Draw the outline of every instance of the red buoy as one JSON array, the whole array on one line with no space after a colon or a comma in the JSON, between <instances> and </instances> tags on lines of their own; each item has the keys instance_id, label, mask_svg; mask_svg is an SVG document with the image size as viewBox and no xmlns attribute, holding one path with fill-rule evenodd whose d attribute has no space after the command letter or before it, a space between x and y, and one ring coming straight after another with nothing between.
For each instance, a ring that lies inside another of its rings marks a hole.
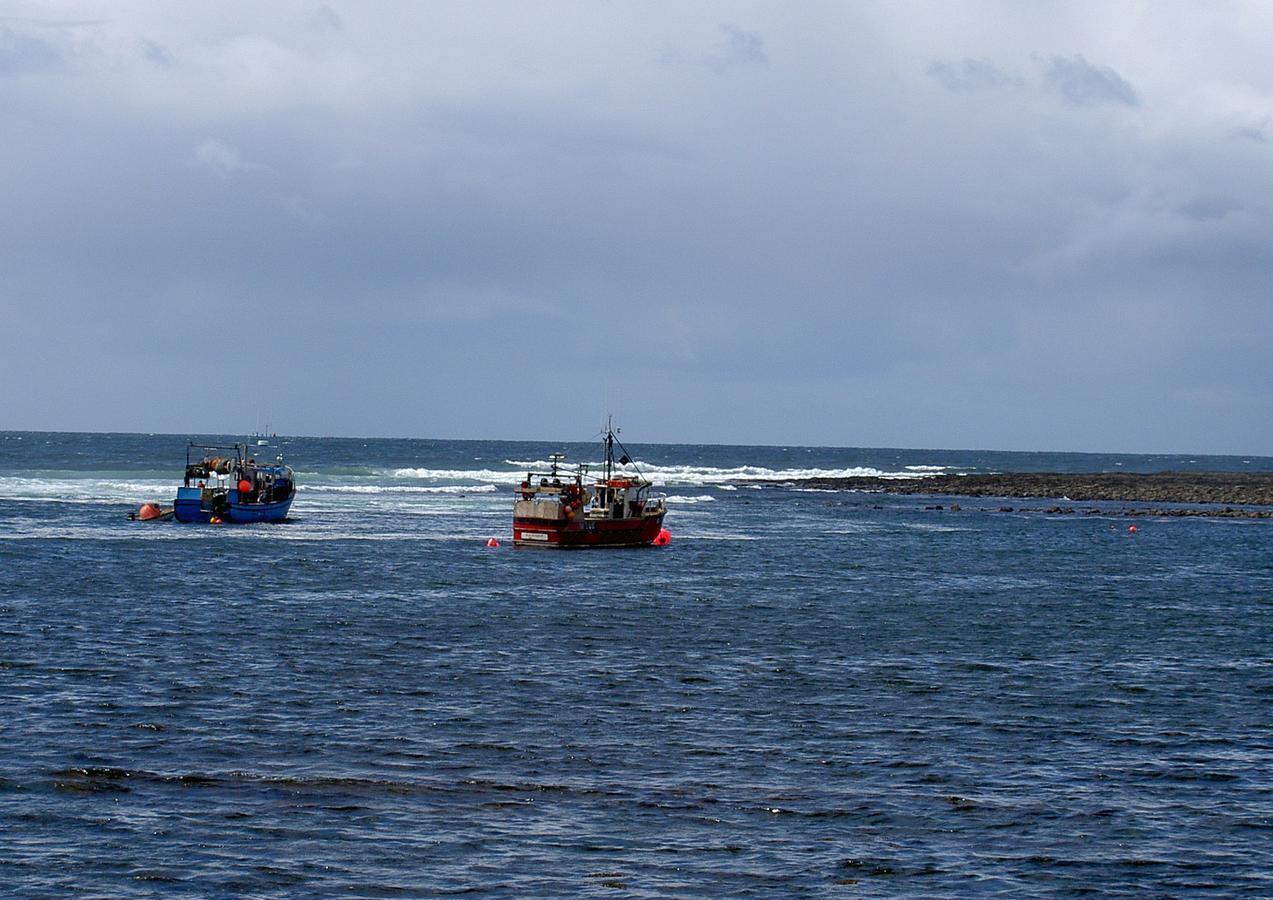
<instances>
[{"instance_id":1,"label":"red buoy","mask_svg":"<svg viewBox=\"0 0 1273 900\"><path fill-rule=\"evenodd\" d=\"M500 542L494 537L490 537L486 543L487 548L497 548L500 546Z\"/></svg>"},{"instance_id":2,"label":"red buoy","mask_svg":"<svg viewBox=\"0 0 1273 900\"><path fill-rule=\"evenodd\" d=\"M1139 528L1135 525L1130 525L1127 530L1131 533L1137 533Z\"/></svg>"},{"instance_id":3,"label":"red buoy","mask_svg":"<svg viewBox=\"0 0 1273 900\"><path fill-rule=\"evenodd\" d=\"M654 546L667 546L671 541L671 532L666 528L662 528L656 537L653 542Z\"/></svg>"}]
</instances>

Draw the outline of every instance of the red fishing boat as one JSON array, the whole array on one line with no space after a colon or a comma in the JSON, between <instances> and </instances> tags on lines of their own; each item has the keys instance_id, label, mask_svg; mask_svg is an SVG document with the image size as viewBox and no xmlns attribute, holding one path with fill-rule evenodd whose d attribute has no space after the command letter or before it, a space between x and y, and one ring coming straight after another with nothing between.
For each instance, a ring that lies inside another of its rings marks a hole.
<instances>
[{"instance_id":1,"label":"red fishing boat","mask_svg":"<svg viewBox=\"0 0 1273 900\"><path fill-rule=\"evenodd\" d=\"M604 459L600 477L590 481L587 465L565 467L563 454L552 454L548 472L529 472L520 486L520 497L515 501L513 515L514 546L565 548L647 546L667 541L662 524L666 509L662 498L647 496L652 483L636 472L629 473L630 457L617 439L615 430L608 425L603 439ZM616 443L622 455L615 460Z\"/></svg>"}]
</instances>

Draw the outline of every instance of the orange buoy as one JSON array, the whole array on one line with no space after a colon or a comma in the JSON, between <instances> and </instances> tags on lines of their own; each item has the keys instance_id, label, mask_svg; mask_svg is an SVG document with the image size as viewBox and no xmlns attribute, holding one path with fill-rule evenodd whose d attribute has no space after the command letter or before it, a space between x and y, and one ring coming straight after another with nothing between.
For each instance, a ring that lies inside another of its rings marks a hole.
<instances>
[{"instance_id":1,"label":"orange buoy","mask_svg":"<svg viewBox=\"0 0 1273 900\"><path fill-rule=\"evenodd\" d=\"M209 524L216 525L222 524L223 520L217 516L212 516L209 520Z\"/></svg>"},{"instance_id":2,"label":"orange buoy","mask_svg":"<svg viewBox=\"0 0 1273 900\"><path fill-rule=\"evenodd\" d=\"M670 544L671 540L671 532L666 528L662 528L653 541L654 546L666 546Z\"/></svg>"},{"instance_id":3,"label":"orange buoy","mask_svg":"<svg viewBox=\"0 0 1273 900\"><path fill-rule=\"evenodd\" d=\"M490 537L486 543L486 547L491 548L496 548L500 547L500 542L494 537Z\"/></svg>"},{"instance_id":4,"label":"orange buoy","mask_svg":"<svg viewBox=\"0 0 1273 900\"><path fill-rule=\"evenodd\" d=\"M136 518L143 521L148 521L158 518L162 515L162 511L158 504L154 503L143 503L137 514Z\"/></svg>"}]
</instances>

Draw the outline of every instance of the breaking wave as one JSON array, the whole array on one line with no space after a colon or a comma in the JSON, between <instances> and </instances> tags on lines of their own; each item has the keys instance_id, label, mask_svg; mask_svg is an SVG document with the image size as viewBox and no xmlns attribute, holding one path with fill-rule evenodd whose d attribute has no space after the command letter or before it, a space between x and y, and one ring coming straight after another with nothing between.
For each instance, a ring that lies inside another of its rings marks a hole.
<instances>
[{"instance_id":1,"label":"breaking wave","mask_svg":"<svg viewBox=\"0 0 1273 900\"><path fill-rule=\"evenodd\" d=\"M375 468L338 466L297 473L298 490L304 495L457 495L494 492L519 485L528 471L545 472L551 467L548 461L503 460L504 469L495 461L481 468L441 468L419 467ZM91 473L30 470L26 473L0 476L0 500L100 504L171 498L181 481L180 473L152 471ZM718 492L761 488L764 483L785 484L807 480L859 477L903 478L937 474L952 470L943 466L912 465L893 471L872 467L822 468L781 468L756 465L722 466L698 465L661 465L641 462L619 469L628 474L640 473L660 489L706 488ZM672 503L708 503L713 497L688 491L668 498ZM600 462L588 462L589 473L595 476L602 470Z\"/></svg>"},{"instance_id":2,"label":"breaking wave","mask_svg":"<svg viewBox=\"0 0 1273 900\"><path fill-rule=\"evenodd\" d=\"M681 465L660 465L637 462L634 468L658 486L708 486L732 489L737 482L783 482L822 478L874 477L879 478L913 478L920 467L908 467L903 471L890 472L872 467L852 467L839 469L811 468L778 469L761 466L720 467ZM518 466L518 472L510 473L515 481L520 481L526 470L545 471L549 464L546 460L537 462L506 460L509 465ZM945 467L922 467L934 473L946 471ZM601 466L599 462L588 463L592 472L598 472ZM468 473L469 477L477 477L477 473ZM431 470L412 470L423 473ZM433 477L449 477L444 474ZM452 478L459 473L451 473Z\"/></svg>"},{"instance_id":3,"label":"breaking wave","mask_svg":"<svg viewBox=\"0 0 1273 900\"><path fill-rule=\"evenodd\" d=\"M392 471L391 475L396 478L444 481L474 481L492 484L517 485L525 476L525 471L500 471L489 469L461 470L453 469L400 468ZM544 462L529 465L546 471L549 464Z\"/></svg>"},{"instance_id":4,"label":"breaking wave","mask_svg":"<svg viewBox=\"0 0 1273 900\"><path fill-rule=\"evenodd\" d=\"M492 484L462 485L439 485L431 486L409 485L374 485L323 484L313 485L299 484L297 490L301 492L370 494L459 494L495 492L498 488Z\"/></svg>"},{"instance_id":5,"label":"breaking wave","mask_svg":"<svg viewBox=\"0 0 1273 900\"><path fill-rule=\"evenodd\" d=\"M149 480L114 478L67 478L0 476L0 499L7 500L73 503L115 503L135 500L140 497L158 496L176 493L172 480Z\"/></svg>"}]
</instances>

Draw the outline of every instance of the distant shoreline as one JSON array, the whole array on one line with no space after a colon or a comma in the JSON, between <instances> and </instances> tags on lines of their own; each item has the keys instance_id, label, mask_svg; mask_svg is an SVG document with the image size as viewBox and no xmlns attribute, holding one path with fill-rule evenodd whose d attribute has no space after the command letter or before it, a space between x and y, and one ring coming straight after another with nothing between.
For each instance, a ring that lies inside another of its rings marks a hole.
<instances>
[{"instance_id":1,"label":"distant shoreline","mask_svg":"<svg viewBox=\"0 0 1273 900\"><path fill-rule=\"evenodd\" d=\"M902 478L865 476L836 478L813 478L782 482L809 489L877 492L886 494L1016 499L1050 499L1068 502L1107 501L1130 503L1181 504L1230 507L1226 509L1150 509L1137 511L1150 515L1214 515L1254 518L1273 518L1273 510L1231 509L1233 507L1273 507L1273 473L1183 472L1154 473L1009 473L954 475ZM1054 512L1074 512L1073 508L1052 508Z\"/></svg>"}]
</instances>

